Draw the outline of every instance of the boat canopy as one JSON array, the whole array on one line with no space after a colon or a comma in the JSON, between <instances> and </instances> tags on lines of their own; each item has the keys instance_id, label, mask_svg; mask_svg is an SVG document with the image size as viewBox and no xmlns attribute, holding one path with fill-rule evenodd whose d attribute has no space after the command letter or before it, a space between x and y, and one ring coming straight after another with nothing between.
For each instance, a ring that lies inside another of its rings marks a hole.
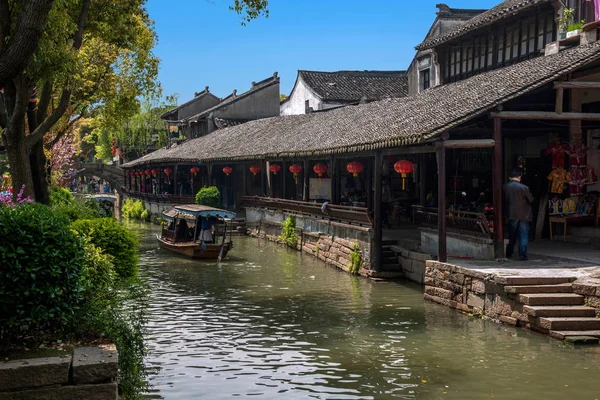
<instances>
[{"instance_id":1,"label":"boat canopy","mask_svg":"<svg viewBox=\"0 0 600 400\"><path fill-rule=\"evenodd\" d=\"M236 217L235 213L230 211L214 208L212 207L194 204L190 204L186 205L179 205L168 211L163 213L163 218L169 221L173 221L180 215L196 218L199 217L213 217L233 219Z\"/></svg>"}]
</instances>

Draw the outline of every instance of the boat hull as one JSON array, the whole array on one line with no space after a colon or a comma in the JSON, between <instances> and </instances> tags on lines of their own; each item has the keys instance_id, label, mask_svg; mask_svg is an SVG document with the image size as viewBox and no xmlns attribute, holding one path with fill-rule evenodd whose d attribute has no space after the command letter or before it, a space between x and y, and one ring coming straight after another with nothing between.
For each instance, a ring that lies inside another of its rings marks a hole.
<instances>
[{"instance_id":1,"label":"boat hull","mask_svg":"<svg viewBox=\"0 0 600 400\"><path fill-rule=\"evenodd\" d=\"M196 242L185 242L175 243L165 240L157 235L157 239L161 248L193 259L218 259L222 245L220 244L206 244L206 249L203 251L200 243ZM228 252L232 247L232 242L226 242L223 248L222 258L225 258Z\"/></svg>"}]
</instances>

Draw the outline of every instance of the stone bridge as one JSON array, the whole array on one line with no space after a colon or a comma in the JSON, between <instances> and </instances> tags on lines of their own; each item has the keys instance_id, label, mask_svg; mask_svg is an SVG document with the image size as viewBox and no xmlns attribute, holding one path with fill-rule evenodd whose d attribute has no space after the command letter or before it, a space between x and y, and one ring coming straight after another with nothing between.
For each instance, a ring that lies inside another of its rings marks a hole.
<instances>
[{"instance_id":1,"label":"stone bridge","mask_svg":"<svg viewBox=\"0 0 600 400\"><path fill-rule=\"evenodd\" d=\"M93 175L101 178L108 182L112 189L116 190L115 215L119 220L121 216L120 211L122 207L123 198L124 198L123 188L125 185L125 180L124 171L120 168L116 166L103 164L102 162L90 163L84 163L78 162L73 165L74 172L69 177L75 177L85 175Z\"/></svg>"}]
</instances>

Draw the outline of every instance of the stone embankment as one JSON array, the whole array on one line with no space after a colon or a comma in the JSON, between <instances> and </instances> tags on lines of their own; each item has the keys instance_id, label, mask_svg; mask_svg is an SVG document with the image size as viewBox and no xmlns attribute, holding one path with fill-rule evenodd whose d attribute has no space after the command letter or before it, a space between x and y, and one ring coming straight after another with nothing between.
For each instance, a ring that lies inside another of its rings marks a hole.
<instances>
[{"instance_id":1,"label":"stone embankment","mask_svg":"<svg viewBox=\"0 0 600 400\"><path fill-rule=\"evenodd\" d=\"M118 399L117 385L116 381L118 369L118 354L114 348L87 347L75 348L72 355L66 356L24 359L0 362L0 400L71 400L75 399L98 400L114 400Z\"/></svg>"},{"instance_id":2,"label":"stone embankment","mask_svg":"<svg viewBox=\"0 0 600 400\"><path fill-rule=\"evenodd\" d=\"M449 264L427 260L424 274L425 299L471 314L478 315L507 324L526 328L558 339L576 343L599 343L600 334L600 285L575 282L576 277L566 276L505 276L464 268Z\"/></svg>"}]
</instances>

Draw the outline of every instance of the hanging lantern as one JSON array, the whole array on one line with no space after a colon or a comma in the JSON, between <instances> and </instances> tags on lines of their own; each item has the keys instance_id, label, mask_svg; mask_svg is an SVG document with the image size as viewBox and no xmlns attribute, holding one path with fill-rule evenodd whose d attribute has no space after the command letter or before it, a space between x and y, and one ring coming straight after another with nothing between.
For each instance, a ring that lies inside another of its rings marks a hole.
<instances>
[{"instance_id":1,"label":"hanging lantern","mask_svg":"<svg viewBox=\"0 0 600 400\"><path fill-rule=\"evenodd\" d=\"M351 173L352 173L355 178L362 172L363 172L364 168L363 164L357 161L355 161L348 164L347 165L347 171Z\"/></svg>"},{"instance_id":2,"label":"hanging lantern","mask_svg":"<svg viewBox=\"0 0 600 400\"><path fill-rule=\"evenodd\" d=\"M254 165L249 168L250 172L255 176L259 173L261 169L260 166Z\"/></svg>"},{"instance_id":3,"label":"hanging lantern","mask_svg":"<svg viewBox=\"0 0 600 400\"><path fill-rule=\"evenodd\" d=\"M328 169L327 165L320 163L317 164L313 166L313 171L317 174L318 178L320 178L325 174L327 173Z\"/></svg>"},{"instance_id":4,"label":"hanging lantern","mask_svg":"<svg viewBox=\"0 0 600 400\"><path fill-rule=\"evenodd\" d=\"M281 166L278 164L273 164L269 166L270 173L271 171L275 176L281 170Z\"/></svg>"},{"instance_id":5,"label":"hanging lantern","mask_svg":"<svg viewBox=\"0 0 600 400\"><path fill-rule=\"evenodd\" d=\"M190 170L191 173L195 176L197 175L200 170L200 168L198 167L192 167Z\"/></svg>"},{"instance_id":6,"label":"hanging lantern","mask_svg":"<svg viewBox=\"0 0 600 400\"><path fill-rule=\"evenodd\" d=\"M125 174L125 175L128 179L130 175L130 173L128 170Z\"/></svg>"},{"instance_id":7,"label":"hanging lantern","mask_svg":"<svg viewBox=\"0 0 600 400\"><path fill-rule=\"evenodd\" d=\"M136 177L137 175L138 177L144 174L143 173L142 171L137 171L136 173Z\"/></svg>"},{"instance_id":8,"label":"hanging lantern","mask_svg":"<svg viewBox=\"0 0 600 400\"><path fill-rule=\"evenodd\" d=\"M152 170L148 169L144 171L145 175L149 177L151 175L151 171Z\"/></svg>"},{"instance_id":9,"label":"hanging lantern","mask_svg":"<svg viewBox=\"0 0 600 400\"><path fill-rule=\"evenodd\" d=\"M232 173L233 169L233 168L229 166L224 166L222 170L225 175L228 176Z\"/></svg>"},{"instance_id":10,"label":"hanging lantern","mask_svg":"<svg viewBox=\"0 0 600 400\"><path fill-rule=\"evenodd\" d=\"M170 176L173 172L174 171L170 168L166 168L162 171L168 176Z\"/></svg>"},{"instance_id":11,"label":"hanging lantern","mask_svg":"<svg viewBox=\"0 0 600 400\"><path fill-rule=\"evenodd\" d=\"M294 164L289 167L289 171L293 173L294 179L296 184L298 184L298 178L303 169L301 165L299 164Z\"/></svg>"},{"instance_id":12,"label":"hanging lantern","mask_svg":"<svg viewBox=\"0 0 600 400\"><path fill-rule=\"evenodd\" d=\"M156 177L159 173L159 170L157 169L152 169L151 171L152 175Z\"/></svg>"},{"instance_id":13,"label":"hanging lantern","mask_svg":"<svg viewBox=\"0 0 600 400\"><path fill-rule=\"evenodd\" d=\"M402 178L402 190L405 190L406 185L405 184L407 175L413 172L414 170L414 165L411 161L407 160L400 160L394 164L394 169L396 172L401 174Z\"/></svg>"}]
</instances>

